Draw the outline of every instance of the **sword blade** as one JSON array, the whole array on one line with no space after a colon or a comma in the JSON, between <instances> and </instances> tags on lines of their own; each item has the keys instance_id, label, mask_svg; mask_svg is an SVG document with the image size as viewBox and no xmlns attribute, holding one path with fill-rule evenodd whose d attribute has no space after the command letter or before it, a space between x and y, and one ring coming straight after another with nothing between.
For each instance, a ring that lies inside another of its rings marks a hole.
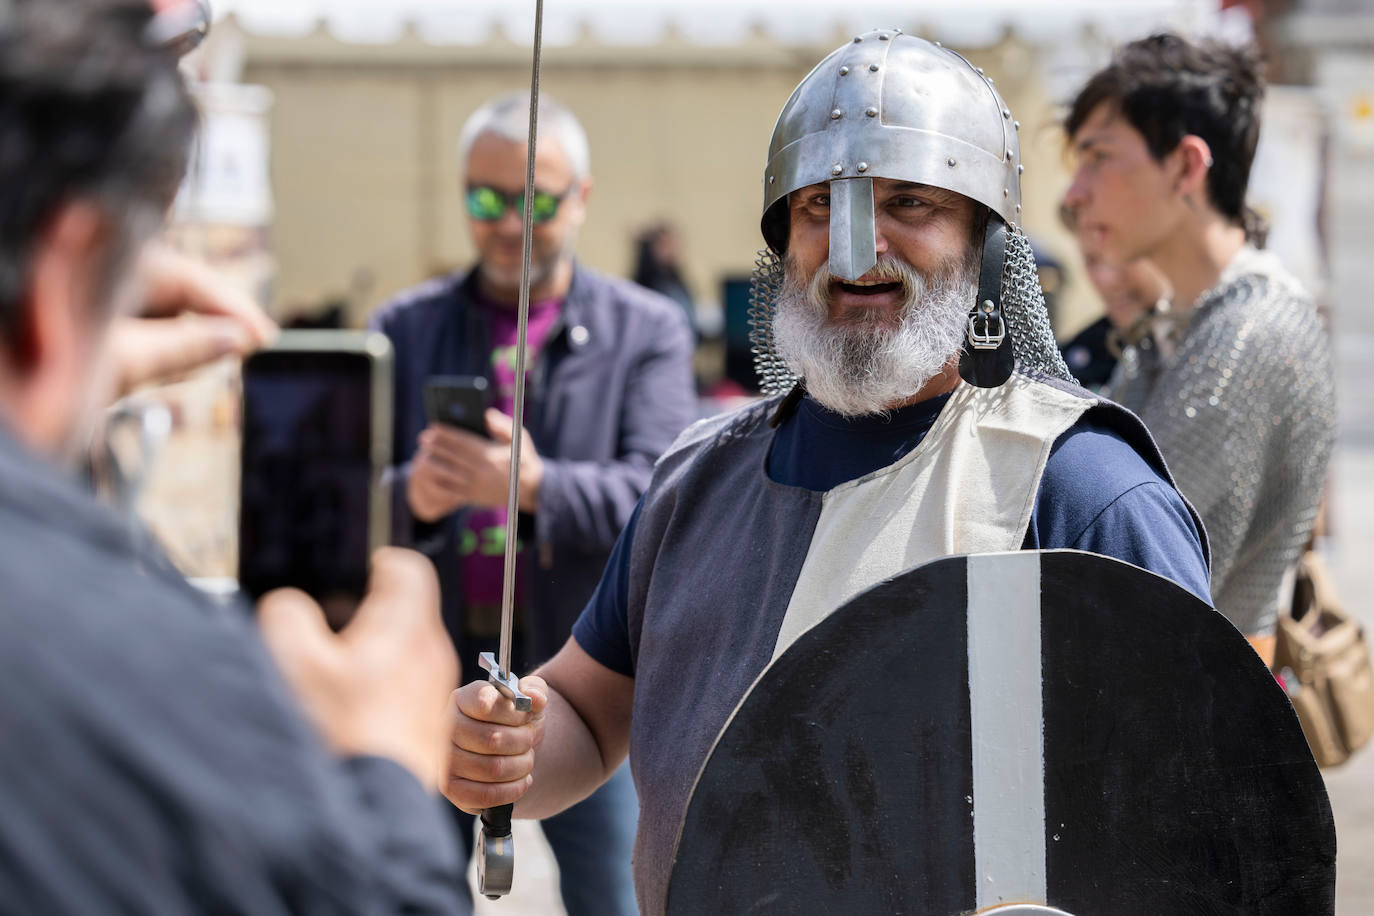
<instances>
[{"instance_id":1,"label":"sword blade","mask_svg":"<svg viewBox=\"0 0 1374 916\"><path fill-rule=\"evenodd\" d=\"M543 0L536 0L525 182L523 216L522 252L513 410L513 425L508 492L499 661L502 671L509 675L512 632L518 517L519 472L524 423L526 353L530 287L530 265L532 245L534 183L542 39Z\"/></svg>"}]
</instances>

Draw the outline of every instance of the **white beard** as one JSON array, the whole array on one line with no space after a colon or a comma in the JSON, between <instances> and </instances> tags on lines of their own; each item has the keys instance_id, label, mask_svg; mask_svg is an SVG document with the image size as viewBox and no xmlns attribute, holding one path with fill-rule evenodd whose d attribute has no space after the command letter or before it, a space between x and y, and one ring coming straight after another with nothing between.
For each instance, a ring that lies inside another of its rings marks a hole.
<instances>
[{"instance_id":1,"label":"white beard","mask_svg":"<svg viewBox=\"0 0 1374 916\"><path fill-rule=\"evenodd\" d=\"M805 379L807 393L824 407L845 416L880 415L913 396L952 362L964 341L968 316L977 292L973 263L956 264L925 278L907 263L885 255L865 277L903 283L906 298L895 326L883 321L836 323L828 321L829 282L833 278L825 264L807 282L798 277L793 261L789 257L773 323L773 336L778 353L793 372Z\"/></svg>"}]
</instances>

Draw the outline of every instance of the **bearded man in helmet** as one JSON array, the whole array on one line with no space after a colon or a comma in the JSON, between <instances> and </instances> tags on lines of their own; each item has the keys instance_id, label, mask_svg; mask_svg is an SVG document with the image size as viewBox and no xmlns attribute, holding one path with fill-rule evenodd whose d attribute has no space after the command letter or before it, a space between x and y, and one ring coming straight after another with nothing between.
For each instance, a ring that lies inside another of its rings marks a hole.
<instances>
[{"instance_id":1,"label":"bearded man in helmet","mask_svg":"<svg viewBox=\"0 0 1374 916\"><path fill-rule=\"evenodd\" d=\"M754 278L758 365L770 398L693 426L663 455L590 603L561 652L522 685L534 707L521 713L489 683L471 683L453 694L454 733L447 796L468 811L516 801L516 817L544 817L588 794L629 754L642 803L635 858L637 894L644 913L662 913L675 842L692 786L717 734L759 673L802 632L863 590L885 578L945 555L1029 548L1075 548L1113 556L1169 577L1206 600L1209 574L1201 523L1177 491L1146 429L1129 413L1074 386L1054 344L1021 219L1017 126L991 82L956 53L892 29L863 34L825 58L792 93L775 127L764 176L763 234L768 246Z\"/></svg>"}]
</instances>

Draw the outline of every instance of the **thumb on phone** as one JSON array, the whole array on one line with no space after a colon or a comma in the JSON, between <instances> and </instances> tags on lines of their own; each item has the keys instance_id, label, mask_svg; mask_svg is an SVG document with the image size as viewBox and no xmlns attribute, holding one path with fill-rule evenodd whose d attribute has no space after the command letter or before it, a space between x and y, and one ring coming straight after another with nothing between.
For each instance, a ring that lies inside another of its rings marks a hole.
<instances>
[{"instance_id":1,"label":"thumb on phone","mask_svg":"<svg viewBox=\"0 0 1374 916\"><path fill-rule=\"evenodd\" d=\"M404 638L416 631L443 630L439 614L439 597L437 577L429 560L417 552L396 547L382 547L372 554L367 591L354 616L341 635L350 642L363 643L372 639Z\"/></svg>"},{"instance_id":2,"label":"thumb on phone","mask_svg":"<svg viewBox=\"0 0 1374 916\"><path fill-rule=\"evenodd\" d=\"M321 608L309 595L297 589L284 588L272 591L262 597L257 606L259 625L265 641L289 680L294 680L301 660L318 665L329 657L332 636Z\"/></svg>"},{"instance_id":3,"label":"thumb on phone","mask_svg":"<svg viewBox=\"0 0 1374 916\"><path fill-rule=\"evenodd\" d=\"M501 444L512 444L514 430L513 419L496 408L487 408L484 417L488 431L494 442Z\"/></svg>"}]
</instances>

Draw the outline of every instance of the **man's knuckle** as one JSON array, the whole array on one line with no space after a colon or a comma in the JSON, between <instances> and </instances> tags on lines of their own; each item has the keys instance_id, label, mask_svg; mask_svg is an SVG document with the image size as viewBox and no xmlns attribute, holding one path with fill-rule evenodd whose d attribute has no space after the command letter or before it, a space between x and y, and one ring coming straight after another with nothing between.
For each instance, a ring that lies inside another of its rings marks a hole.
<instances>
[{"instance_id":1,"label":"man's knuckle","mask_svg":"<svg viewBox=\"0 0 1374 916\"><path fill-rule=\"evenodd\" d=\"M495 784L478 782L462 777L449 781L450 798L465 810L476 811L493 807L513 800L509 795L509 790Z\"/></svg>"},{"instance_id":2,"label":"man's knuckle","mask_svg":"<svg viewBox=\"0 0 1374 916\"><path fill-rule=\"evenodd\" d=\"M524 777L529 771L529 762L524 755L517 756L492 756L484 764L489 783L507 783Z\"/></svg>"},{"instance_id":3,"label":"man's knuckle","mask_svg":"<svg viewBox=\"0 0 1374 916\"><path fill-rule=\"evenodd\" d=\"M485 808L489 808L504 804L511 800L508 796L509 793L501 786L488 784L482 792L478 793L482 799L480 807Z\"/></svg>"}]
</instances>

